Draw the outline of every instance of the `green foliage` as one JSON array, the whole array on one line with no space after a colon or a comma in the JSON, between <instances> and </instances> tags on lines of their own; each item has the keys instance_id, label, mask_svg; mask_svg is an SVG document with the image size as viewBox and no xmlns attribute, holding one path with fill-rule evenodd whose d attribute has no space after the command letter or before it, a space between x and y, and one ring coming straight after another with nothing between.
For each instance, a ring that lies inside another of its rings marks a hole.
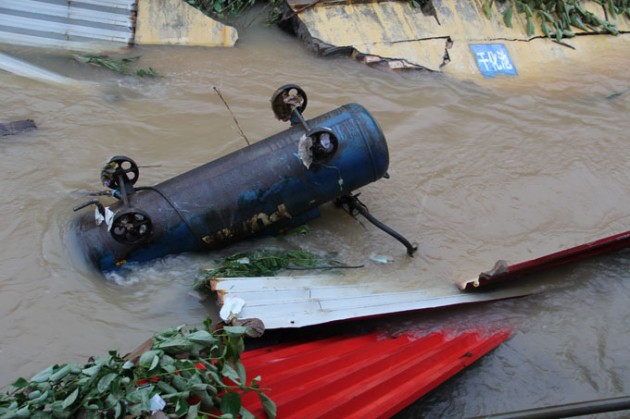
<instances>
[{"instance_id":1,"label":"green foliage","mask_svg":"<svg viewBox=\"0 0 630 419\"><path fill-rule=\"evenodd\" d=\"M559 41L563 38L575 37L574 28L589 32L618 34L617 27L585 9L582 0L496 0L500 4L504 6L502 14L504 23L507 27L512 27L512 20L514 12L525 16L528 36L533 36L535 31L534 20L537 20L541 30L548 38L554 38ZM591 0L605 7L607 12L613 17L623 14L630 18L630 0ZM486 0L483 5L484 13L488 18L492 18L492 8L494 0Z\"/></svg>"},{"instance_id":2,"label":"green foliage","mask_svg":"<svg viewBox=\"0 0 630 419\"><path fill-rule=\"evenodd\" d=\"M215 16L221 18L228 16L239 16L246 10L255 4L255 0L184 0L189 4L207 14L210 16Z\"/></svg>"},{"instance_id":3,"label":"green foliage","mask_svg":"<svg viewBox=\"0 0 630 419\"><path fill-rule=\"evenodd\" d=\"M208 280L212 278L246 277L275 276L279 271L288 270L325 269L354 268L357 266L348 266L334 260L327 256L321 256L307 251L297 250L260 249L252 251L235 253L218 262L216 267L204 270L196 282L195 289L200 292L208 292Z\"/></svg>"},{"instance_id":4,"label":"green foliage","mask_svg":"<svg viewBox=\"0 0 630 419\"><path fill-rule=\"evenodd\" d=\"M422 8L424 7L432 1L433 0L410 0L413 7L416 8Z\"/></svg>"},{"instance_id":5,"label":"green foliage","mask_svg":"<svg viewBox=\"0 0 630 419\"><path fill-rule=\"evenodd\" d=\"M75 60L82 63L91 64L109 69L123 75L134 75L140 77L159 77L158 73L150 67L147 69L136 69L134 70L130 68L131 63L135 62L141 57L133 57L113 58L103 55L91 55L87 54L85 55L74 55Z\"/></svg>"},{"instance_id":6,"label":"green foliage","mask_svg":"<svg viewBox=\"0 0 630 419\"><path fill-rule=\"evenodd\" d=\"M104 417L120 418L127 417L148 417L155 408L150 402L157 395L167 403L162 412L172 417L191 417L204 416L225 417L253 417L242 405L241 396L244 392L253 391L258 394L268 417L275 418L275 404L259 388L260 376L247 382L246 373L240 358L244 346L243 341L244 327L226 327L220 331L212 332L210 321L205 321L205 328L199 330L181 326L154 336L152 348L142 353L136 363L121 357L113 350L105 357L89 361L86 365L73 364L51 365L28 380L20 378L12 384L13 390L0 397L0 418L33 417L47 417L64 418L82 416L89 418Z\"/></svg>"},{"instance_id":7,"label":"green foliage","mask_svg":"<svg viewBox=\"0 0 630 419\"><path fill-rule=\"evenodd\" d=\"M207 278L224 277L245 277L272 276L280 271L291 267L312 268L316 268L331 262L327 259L310 252L298 250L283 250L262 249L248 252L239 252L225 258L221 264L215 268L204 271Z\"/></svg>"},{"instance_id":8,"label":"green foliage","mask_svg":"<svg viewBox=\"0 0 630 419\"><path fill-rule=\"evenodd\" d=\"M189 4L211 17L221 19L226 19L230 17L239 17L257 3L255 0L184 0ZM262 10L267 10L266 24L270 25L281 20L284 13L288 7L284 0L266 0Z\"/></svg>"}]
</instances>

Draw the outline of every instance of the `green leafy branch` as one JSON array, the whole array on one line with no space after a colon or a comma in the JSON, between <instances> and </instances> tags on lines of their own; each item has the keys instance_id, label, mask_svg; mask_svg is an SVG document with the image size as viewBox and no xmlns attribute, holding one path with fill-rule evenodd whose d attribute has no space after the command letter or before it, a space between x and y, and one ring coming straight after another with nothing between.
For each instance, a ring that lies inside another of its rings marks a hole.
<instances>
[{"instance_id":1,"label":"green leafy branch","mask_svg":"<svg viewBox=\"0 0 630 419\"><path fill-rule=\"evenodd\" d=\"M215 16L221 18L228 16L239 16L246 10L250 8L255 4L255 0L184 0L189 4L210 16Z\"/></svg>"},{"instance_id":2,"label":"green leafy branch","mask_svg":"<svg viewBox=\"0 0 630 419\"><path fill-rule=\"evenodd\" d=\"M254 418L242 404L241 394L252 391L257 392L268 418L276 418L276 405L260 388L260 377L253 378L248 385L245 369L240 360L244 347L243 337L246 327L225 327L219 331L212 331L210 320L204 322L205 328L200 330L181 326L154 336L150 349L139 354L133 359L122 357L115 351L110 351L108 356L93 360L84 365L74 364L52 365L28 380L20 378L12 384L14 390L0 396L0 418L41 417L67 418L81 416L90 418L105 417L121 418L126 417L149 417L152 411L161 410L169 416L194 418L200 416L228 418Z\"/></svg>"},{"instance_id":3,"label":"green leafy branch","mask_svg":"<svg viewBox=\"0 0 630 419\"><path fill-rule=\"evenodd\" d=\"M432 2L432 0L410 0L412 5L414 8L418 8L420 9L426 6Z\"/></svg>"},{"instance_id":4,"label":"green leafy branch","mask_svg":"<svg viewBox=\"0 0 630 419\"><path fill-rule=\"evenodd\" d=\"M141 57L133 57L113 58L103 55L91 55L88 54L84 55L74 55L75 60L81 63L90 64L106 68L123 75L134 75L140 77L159 77L158 73L152 68L150 67L146 69L141 68L139 69L131 69L130 65L138 60Z\"/></svg>"},{"instance_id":5,"label":"green leafy branch","mask_svg":"<svg viewBox=\"0 0 630 419\"><path fill-rule=\"evenodd\" d=\"M202 12L208 16L215 18L222 19L233 17L239 17L254 6L256 4L260 4L260 2L256 3L256 0L184 0L189 4ZM270 25L281 21L284 14L289 8L284 0L266 0L263 7L260 12L261 13L267 10L266 24Z\"/></svg>"},{"instance_id":6,"label":"green leafy branch","mask_svg":"<svg viewBox=\"0 0 630 419\"><path fill-rule=\"evenodd\" d=\"M576 36L573 27L586 32L618 34L619 32L616 26L584 8L583 0L496 0L499 4L504 5L502 13L503 21L507 27L512 27L512 19L515 13L525 16L528 36L533 36L535 32L534 20L536 19L542 32L549 38L555 38L559 41L563 38L570 38ZM620 15L630 16L630 0L592 0L598 4L604 6L609 14L613 17ZM484 14L490 19L492 15L492 7L495 0L486 0L483 5Z\"/></svg>"},{"instance_id":7,"label":"green leafy branch","mask_svg":"<svg viewBox=\"0 0 630 419\"><path fill-rule=\"evenodd\" d=\"M245 252L238 252L227 257L216 267L205 271L206 278L227 277L245 277L272 276L280 271L293 267L309 268L330 267L333 262L329 259L310 252L299 250L283 250L262 249L258 250Z\"/></svg>"},{"instance_id":8,"label":"green leafy branch","mask_svg":"<svg viewBox=\"0 0 630 419\"><path fill-rule=\"evenodd\" d=\"M290 250L260 249L258 250L235 253L219 261L215 267L203 270L196 282L195 289L203 293L210 292L208 280L214 278L273 276L284 270L327 269L356 268L363 266L353 266L345 265L327 256L323 256L303 250Z\"/></svg>"}]
</instances>

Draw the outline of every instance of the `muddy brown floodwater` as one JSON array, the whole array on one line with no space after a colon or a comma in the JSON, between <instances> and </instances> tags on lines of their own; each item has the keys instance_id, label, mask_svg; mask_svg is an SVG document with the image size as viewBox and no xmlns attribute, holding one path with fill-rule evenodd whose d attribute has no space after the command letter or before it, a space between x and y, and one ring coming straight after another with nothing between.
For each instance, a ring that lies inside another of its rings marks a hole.
<instances>
[{"instance_id":1,"label":"muddy brown floodwater","mask_svg":"<svg viewBox=\"0 0 630 419\"><path fill-rule=\"evenodd\" d=\"M630 184L628 143L630 128L630 56L598 56L589 68L559 62L543 79L512 78L477 83L437 74L392 72L373 69L344 57L324 59L311 55L298 40L258 21L240 29L240 41L235 49L168 47L140 47L129 53L142 56L138 65L153 68L164 77L153 79L126 78L103 69L83 65L60 53L5 47L2 51L89 83L81 88L46 84L1 73L2 121L34 118L38 131L0 138L2 160L0 242L0 386L4 391L18 376L28 377L54 363L85 362L90 355L100 356L110 349L129 352L153 333L184 323L198 323L216 312L213 305L200 302L189 294L195 275L217 254L176 256L146 264L124 276L103 277L86 268L72 250L68 239L73 206L84 199L77 191L99 190L99 169L108 157L123 153L142 165L139 185L152 185L244 146L243 139L213 87L219 88L251 142L288 128L274 118L269 105L270 96L281 84L298 83L310 96L306 116L310 118L352 101L364 105L378 120L388 140L391 156L390 177L362 188L361 197L373 214L420 245L417 257L409 260L400 244L373 227L365 228L347 215L326 205L307 235L292 243L310 251L336 251L347 263L367 262L363 277L401 288L446 287L491 268L497 259L518 262L630 229ZM387 321L388 328L422 330L438 327L512 328L513 336L490 354L405 411L400 417L463 417L630 394L630 252L622 251L537 276L539 294L517 299L403 316ZM387 266L368 262L371 252L389 256L395 261Z\"/></svg>"}]
</instances>

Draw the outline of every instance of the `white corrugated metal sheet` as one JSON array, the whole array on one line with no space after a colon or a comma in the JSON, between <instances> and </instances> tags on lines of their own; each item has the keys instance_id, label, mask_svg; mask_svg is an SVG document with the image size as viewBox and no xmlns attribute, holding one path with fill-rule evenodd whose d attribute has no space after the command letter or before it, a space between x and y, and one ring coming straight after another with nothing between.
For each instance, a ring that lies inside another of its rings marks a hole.
<instances>
[{"instance_id":1,"label":"white corrugated metal sheet","mask_svg":"<svg viewBox=\"0 0 630 419\"><path fill-rule=\"evenodd\" d=\"M461 293L456 287L439 289L394 290L385 291L374 284L367 283L341 284L338 277L322 275L317 276L234 278L217 278L211 280L212 289L217 292L220 307L229 298L241 298L244 302L244 306L238 315L240 319L256 318L262 320L266 329L289 328L301 327L337 321L462 304L496 300L530 294L531 290L511 289L480 293Z\"/></svg>"},{"instance_id":2,"label":"white corrugated metal sheet","mask_svg":"<svg viewBox=\"0 0 630 419\"><path fill-rule=\"evenodd\" d=\"M117 47L133 44L137 0L0 0L0 42L5 44L60 48L81 50L92 49L97 46L106 45Z\"/></svg>"}]
</instances>

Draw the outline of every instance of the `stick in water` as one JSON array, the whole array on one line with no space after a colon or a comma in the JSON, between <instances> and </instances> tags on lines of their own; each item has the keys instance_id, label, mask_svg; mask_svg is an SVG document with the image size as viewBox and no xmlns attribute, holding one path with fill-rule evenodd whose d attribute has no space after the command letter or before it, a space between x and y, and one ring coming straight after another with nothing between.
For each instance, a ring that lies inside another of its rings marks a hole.
<instances>
[{"instance_id":1,"label":"stick in water","mask_svg":"<svg viewBox=\"0 0 630 419\"><path fill-rule=\"evenodd\" d=\"M223 102L230 113L241 135L245 140L248 146L250 145L250 144L246 136L240 126L235 116L231 110L229 106L219 90L216 86L212 86L220 98Z\"/></svg>"}]
</instances>

